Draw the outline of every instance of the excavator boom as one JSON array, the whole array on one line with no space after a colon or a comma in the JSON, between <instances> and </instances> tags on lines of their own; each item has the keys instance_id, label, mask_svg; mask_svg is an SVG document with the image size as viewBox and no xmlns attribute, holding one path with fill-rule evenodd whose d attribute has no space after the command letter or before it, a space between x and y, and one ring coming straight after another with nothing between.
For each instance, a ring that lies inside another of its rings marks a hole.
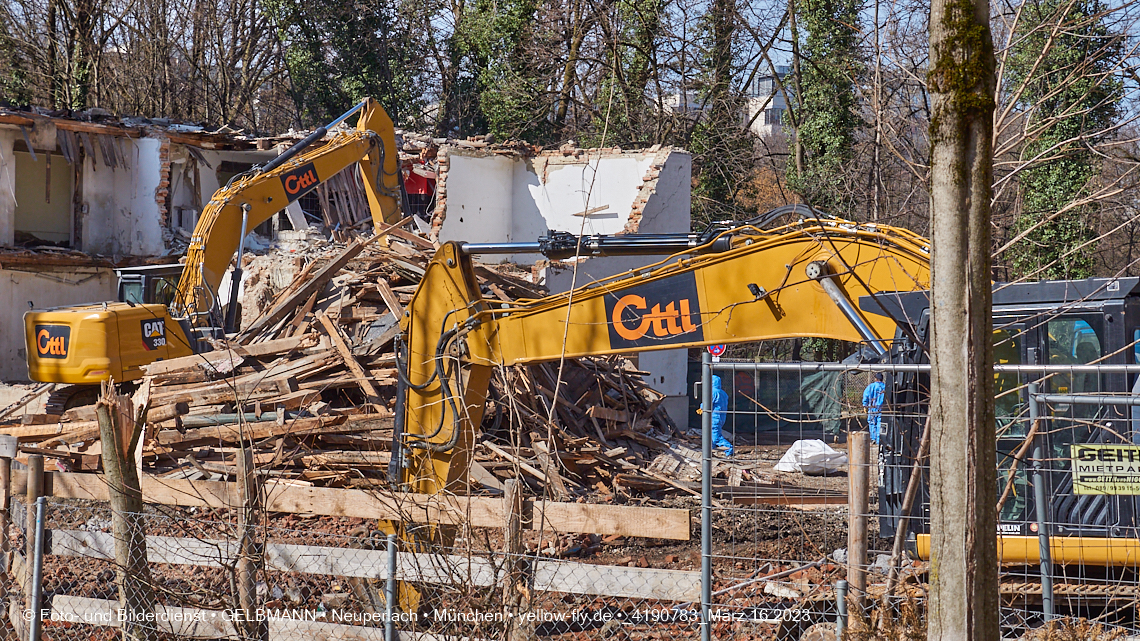
<instances>
[{"instance_id":1,"label":"excavator boom","mask_svg":"<svg viewBox=\"0 0 1140 641\"><path fill-rule=\"evenodd\" d=\"M179 282L179 294L172 308L176 316L187 316L196 321L198 316L215 311L217 290L244 234L358 160L365 190L375 225L400 221L402 205L399 175L399 160L395 144L393 124L379 104L368 98L342 117L315 132L261 169L236 178L215 193L204 209L193 232L184 269ZM311 142L323 138L327 131L358 109L361 113L356 129L337 133L325 145L302 152Z\"/></svg>"},{"instance_id":2,"label":"excavator boom","mask_svg":"<svg viewBox=\"0 0 1140 641\"><path fill-rule=\"evenodd\" d=\"M465 479L474 427L480 424L488 383L494 367L575 357L796 337L823 337L881 346L895 334L895 324L888 316L862 315L850 301L881 292L924 290L929 287L928 242L903 229L818 219L769 230L748 226L727 229L700 245L638 270L542 299L509 302L482 298L471 264L471 253L495 248L446 243L432 260L402 322L407 347L402 410L398 411L398 448L393 480L408 490L429 493L458 489ZM652 240L648 236L630 252L644 254ZM680 239L664 236L663 245L675 250ZM495 251L516 251L504 245Z\"/></svg>"}]
</instances>

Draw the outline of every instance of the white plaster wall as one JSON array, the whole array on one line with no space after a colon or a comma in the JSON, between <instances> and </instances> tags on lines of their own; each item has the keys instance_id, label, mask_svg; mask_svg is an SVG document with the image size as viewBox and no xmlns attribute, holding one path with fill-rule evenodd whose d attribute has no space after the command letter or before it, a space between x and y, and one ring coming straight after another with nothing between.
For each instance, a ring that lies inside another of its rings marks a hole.
<instances>
[{"instance_id":1,"label":"white plaster wall","mask_svg":"<svg viewBox=\"0 0 1140 641\"><path fill-rule=\"evenodd\" d=\"M449 164L446 182L446 213L439 236L442 241L461 240L472 242L534 242L549 229L583 235L620 233L628 221L636 199L655 158L655 153L623 154L573 160L558 156L523 159L514 157L470 155L453 150L448 156ZM674 151L670 154L657 179L657 191L646 205L640 231L651 233L687 231L689 226L689 198L691 159L687 153ZM519 254L499 258L521 264L532 264L542 257L536 254ZM574 215L605 206L586 216Z\"/></svg>"},{"instance_id":2,"label":"white plaster wall","mask_svg":"<svg viewBox=\"0 0 1140 641\"><path fill-rule=\"evenodd\" d=\"M209 163L210 167L199 165L200 178L201 200L203 207L207 204L215 192L224 185L218 182L217 171L222 161L226 161L255 164L265 162L277 156L277 152L272 150L266 151L257 150L237 151L226 151L198 149L203 158Z\"/></svg>"},{"instance_id":3,"label":"white plaster wall","mask_svg":"<svg viewBox=\"0 0 1140 641\"><path fill-rule=\"evenodd\" d=\"M516 238L513 232L515 174L515 159L501 156L478 157L453 154L448 155L449 163L446 184L447 207L446 218L440 232L440 240L462 240L470 242L526 242L533 239Z\"/></svg>"},{"instance_id":4,"label":"white plaster wall","mask_svg":"<svg viewBox=\"0 0 1140 641\"><path fill-rule=\"evenodd\" d=\"M17 130L4 128L0 128L0 246L11 246L14 242L15 220L15 167L14 142L20 134Z\"/></svg>"},{"instance_id":5,"label":"white plaster wall","mask_svg":"<svg viewBox=\"0 0 1140 641\"><path fill-rule=\"evenodd\" d=\"M160 180L159 140L150 138L125 139L123 144L128 156L128 167L118 167L115 171L101 163L95 165L91 158L85 158L83 165L83 203L86 211L82 213L82 250L91 254L148 256L161 254L165 248L162 236L161 219L155 197Z\"/></svg>"},{"instance_id":6,"label":"white plaster wall","mask_svg":"<svg viewBox=\"0 0 1140 641\"><path fill-rule=\"evenodd\" d=\"M644 206L642 217L638 227L639 233L681 233L690 231L691 219L691 198L692 158L688 152L673 150L668 156L660 171L655 190Z\"/></svg>"},{"instance_id":7,"label":"white plaster wall","mask_svg":"<svg viewBox=\"0 0 1140 641\"><path fill-rule=\"evenodd\" d=\"M528 187L529 199L535 203L547 229L586 235L593 234L614 234L620 232L626 224L634 201L643 182L643 178L653 162L654 154L606 156L569 164L546 164L544 181ZM583 217L573 215L604 206L606 208Z\"/></svg>"},{"instance_id":8,"label":"white plaster wall","mask_svg":"<svg viewBox=\"0 0 1140 641\"><path fill-rule=\"evenodd\" d=\"M0 381L24 381L28 379L27 372L23 325L23 313L30 309L29 302L37 309L101 301L114 300L117 293L117 282L113 270L106 268L87 268L67 267L30 272L0 269L0 308L12 310L0 319Z\"/></svg>"}]
</instances>

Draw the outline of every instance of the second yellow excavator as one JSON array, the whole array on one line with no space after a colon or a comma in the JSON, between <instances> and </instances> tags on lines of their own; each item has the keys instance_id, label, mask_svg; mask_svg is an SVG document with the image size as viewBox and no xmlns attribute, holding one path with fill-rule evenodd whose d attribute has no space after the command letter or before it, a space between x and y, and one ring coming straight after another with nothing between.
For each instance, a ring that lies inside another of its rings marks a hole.
<instances>
[{"instance_id":1,"label":"second yellow excavator","mask_svg":"<svg viewBox=\"0 0 1140 641\"><path fill-rule=\"evenodd\" d=\"M95 384L111 378L121 383L142 377L144 365L205 350L207 340L233 329L237 305L230 305L224 316L217 291L236 251L240 257L246 233L354 162L358 162L375 225L399 222L405 209L393 124L381 105L368 98L332 122L316 130L266 164L239 175L214 194L200 216L192 236L179 282L167 303L108 302L31 311L24 314L28 375L34 381L75 384ZM337 133L325 144L309 149L335 127L359 111L357 128ZM232 279L235 299L241 270L240 259Z\"/></svg>"}]
</instances>

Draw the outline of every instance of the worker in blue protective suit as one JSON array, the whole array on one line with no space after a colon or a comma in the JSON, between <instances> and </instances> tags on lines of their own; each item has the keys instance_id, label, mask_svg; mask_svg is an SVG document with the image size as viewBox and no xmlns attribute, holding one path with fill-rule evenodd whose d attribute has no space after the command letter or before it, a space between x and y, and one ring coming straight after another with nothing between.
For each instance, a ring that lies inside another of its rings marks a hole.
<instances>
[{"instance_id":1,"label":"worker in blue protective suit","mask_svg":"<svg viewBox=\"0 0 1140 641\"><path fill-rule=\"evenodd\" d=\"M877 445L879 445L881 416L881 409L884 401L885 387L883 373L879 372L874 375L875 380L865 388L862 399L862 405L867 411L868 426L871 440Z\"/></svg>"},{"instance_id":2,"label":"worker in blue protective suit","mask_svg":"<svg viewBox=\"0 0 1140 641\"><path fill-rule=\"evenodd\" d=\"M712 375L712 401L713 411L711 419L711 436L714 449L721 448L726 448L726 455L730 457L734 455L733 443L723 436L721 429L725 422L728 406L728 396L722 387L720 376ZM705 409L702 404L702 411Z\"/></svg>"}]
</instances>

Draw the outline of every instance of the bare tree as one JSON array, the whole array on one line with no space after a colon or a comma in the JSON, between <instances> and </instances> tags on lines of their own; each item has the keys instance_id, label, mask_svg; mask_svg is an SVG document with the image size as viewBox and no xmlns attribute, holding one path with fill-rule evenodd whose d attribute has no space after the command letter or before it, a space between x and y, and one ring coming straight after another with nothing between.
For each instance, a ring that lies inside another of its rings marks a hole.
<instances>
[{"instance_id":1,"label":"bare tree","mask_svg":"<svg viewBox=\"0 0 1140 641\"><path fill-rule=\"evenodd\" d=\"M929 82L932 99L931 144L932 297L931 302L932 365L930 514L932 574L927 636L933 640L998 639L998 582L995 531L995 432L993 398L990 260L990 205L992 190L993 111L995 104L995 59L989 25L989 0L937 0L931 5Z\"/></svg>"}]
</instances>

